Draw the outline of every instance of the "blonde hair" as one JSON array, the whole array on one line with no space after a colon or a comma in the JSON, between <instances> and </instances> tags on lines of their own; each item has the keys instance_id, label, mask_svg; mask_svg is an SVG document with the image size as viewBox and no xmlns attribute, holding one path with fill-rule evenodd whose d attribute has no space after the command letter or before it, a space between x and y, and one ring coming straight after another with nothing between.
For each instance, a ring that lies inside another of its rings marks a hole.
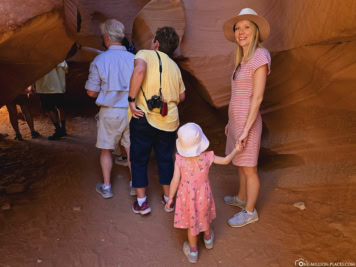
<instances>
[{"instance_id":1,"label":"blonde hair","mask_svg":"<svg viewBox=\"0 0 356 267\"><path fill-rule=\"evenodd\" d=\"M240 64L242 60L247 61L253 56L257 48L262 47L262 44L258 41L259 39L259 31L258 27L254 22L250 21L253 31L253 36L252 40L247 49L247 51L246 55L243 54L243 50L241 46L237 43L236 54L236 62L235 60L236 66L234 67L236 67Z\"/></svg>"},{"instance_id":2,"label":"blonde hair","mask_svg":"<svg viewBox=\"0 0 356 267\"><path fill-rule=\"evenodd\" d=\"M101 32L103 35L106 34L111 42L115 42L121 43L125 36L125 28L123 24L119 21L115 19L109 19L100 25Z\"/></svg>"}]
</instances>

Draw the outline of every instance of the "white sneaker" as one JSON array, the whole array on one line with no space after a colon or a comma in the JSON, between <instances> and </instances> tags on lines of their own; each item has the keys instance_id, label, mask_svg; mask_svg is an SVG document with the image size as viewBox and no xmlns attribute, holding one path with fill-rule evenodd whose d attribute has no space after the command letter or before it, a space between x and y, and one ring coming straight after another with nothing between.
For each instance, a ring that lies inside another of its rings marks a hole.
<instances>
[{"instance_id":1,"label":"white sneaker","mask_svg":"<svg viewBox=\"0 0 356 267\"><path fill-rule=\"evenodd\" d=\"M228 220L228 224L232 227L241 227L251 223L253 223L259 220L258 215L256 210L255 208L252 215L248 214L246 210L244 208L242 211L236 214L231 218Z\"/></svg>"},{"instance_id":2,"label":"white sneaker","mask_svg":"<svg viewBox=\"0 0 356 267\"><path fill-rule=\"evenodd\" d=\"M111 188L109 189L104 189L104 185L102 182L98 182L96 186L96 190L100 195L101 193L102 197L106 199L109 198L113 197L112 189Z\"/></svg>"},{"instance_id":3,"label":"white sneaker","mask_svg":"<svg viewBox=\"0 0 356 267\"><path fill-rule=\"evenodd\" d=\"M127 167L128 165L128 161L126 157L122 156L116 156L115 159L115 164L116 164Z\"/></svg>"},{"instance_id":4,"label":"white sneaker","mask_svg":"<svg viewBox=\"0 0 356 267\"><path fill-rule=\"evenodd\" d=\"M211 231L211 236L209 240L206 240L204 237L204 243L206 248L208 249L212 249L214 245L214 232L213 230L209 230Z\"/></svg>"},{"instance_id":5,"label":"white sneaker","mask_svg":"<svg viewBox=\"0 0 356 267\"><path fill-rule=\"evenodd\" d=\"M132 181L130 181L129 186L130 189L129 194L132 196L136 196L137 192L136 194L136 189L132 187Z\"/></svg>"},{"instance_id":6,"label":"white sneaker","mask_svg":"<svg viewBox=\"0 0 356 267\"><path fill-rule=\"evenodd\" d=\"M236 206L241 208L244 209L246 205L246 200L241 200L237 198L239 197L235 196L225 196L224 198L224 202L229 205Z\"/></svg>"},{"instance_id":7,"label":"white sneaker","mask_svg":"<svg viewBox=\"0 0 356 267\"><path fill-rule=\"evenodd\" d=\"M168 213L173 212L175 209L175 203L173 202L169 208L166 208L166 206L167 202L165 201L164 194L162 194L161 201L164 206L164 210Z\"/></svg>"},{"instance_id":8,"label":"white sneaker","mask_svg":"<svg viewBox=\"0 0 356 267\"><path fill-rule=\"evenodd\" d=\"M190 251L190 247L188 242L184 242L183 249L183 250L189 261L189 262L194 263L196 263L198 260L198 252L192 252Z\"/></svg>"}]
</instances>

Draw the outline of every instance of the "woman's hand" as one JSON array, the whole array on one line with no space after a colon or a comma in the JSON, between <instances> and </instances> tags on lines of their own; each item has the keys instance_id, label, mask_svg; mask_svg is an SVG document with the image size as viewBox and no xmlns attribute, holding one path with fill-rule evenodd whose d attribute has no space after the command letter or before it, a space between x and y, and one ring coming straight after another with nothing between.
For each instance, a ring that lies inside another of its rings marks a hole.
<instances>
[{"instance_id":1,"label":"woman's hand","mask_svg":"<svg viewBox=\"0 0 356 267\"><path fill-rule=\"evenodd\" d=\"M240 145L238 141L236 141L235 146L235 150L236 148L237 152L241 152L242 150Z\"/></svg>"},{"instance_id":2,"label":"woman's hand","mask_svg":"<svg viewBox=\"0 0 356 267\"><path fill-rule=\"evenodd\" d=\"M244 129L237 141L238 142L239 150L237 151L242 151L246 145L248 137L248 130Z\"/></svg>"},{"instance_id":3,"label":"woman's hand","mask_svg":"<svg viewBox=\"0 0 356 267\"><path fill-rule=\"evenodd\" d=\"M137 108L135 102L130 102L129 104L131 112L133 117L137 119L140 117L143 117L144 116L144 112L142 110L138 109Z\"/></svg>"},{"instance_id":4,"label":"woman's hand","mask_svg":"<svg viewBox=\"0 0 356 267\"><path fill-rule=\"evenodd\" d=\"M225 135L228 136L228 123L225 127Z\"/></svg>"}]
</instances>

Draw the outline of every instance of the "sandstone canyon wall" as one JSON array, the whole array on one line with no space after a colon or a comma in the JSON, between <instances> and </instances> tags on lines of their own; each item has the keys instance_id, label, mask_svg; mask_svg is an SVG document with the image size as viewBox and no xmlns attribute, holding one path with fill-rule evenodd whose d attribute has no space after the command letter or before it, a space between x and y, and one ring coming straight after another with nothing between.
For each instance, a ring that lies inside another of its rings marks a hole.
<instances>
[{"instance_id":1,"label":"sandstone canyon wall","mask_svg":"<svg viewBox=\"0 0 356 267\"><path fill-rule=\"evenodd\" d=\"M0 106L4 105L27 87L48 72L65 58L67 53L75 41L75 32L77 28L77 13L75 0L56 1L44 0L34 1L36 0L22 1L3 0L0 4Z\"/></svg>"},{"instance_id":2,"label":"sandstone canyon wall","mask_svg":"<svg viewBox=\"0 0 356 267\"><path fill-rule=\"evenodd\" d=\"M219 114L226 112L230 94L230 79L234 64L234 45L223 38L222 25L227 19L236 15L243 7L250 7L266 18L271 26L271 35L264 45L272 53L272 72L268 79L262 110L264 121L264 129L260 165L266 175L282 186L312 183L342 183L356 182L356 77L356 1L352 0L262 0L221 1L209 0L125 0L121 1L105 0L99 2L92 0L54 1L44 0L15 5L15 1L4 1L1 5L0 12L5 14L0 20L0 106L12 98L23 88L37 79L62 60L75 40L80 44L101 49L99 23L110 17L117 18L125 24L128 37L133 41L138 49L148 47L155 31L158 26L170 25L176 27L182 42L176 53L178 63L182 69L189 97L182 107L183 121L194 120L202 124L203 128L215 125L213 140L219 150L223 151L224 142L223 127L225 122ZM96 55L77 54L77 70L69 75L70 90L82 90L90 60ZM77 11L81 16L81 31L74 34L77 19Z\"/></svg>"},{"instance_id":3,"label":"sandstone canyon wall","mask_svg":"<svg viewBox=\"0 0 356 267\"><path fill-rule=\"evenodd\" d=\"M235 16L244 7L252 8L269 21L271 26L271 35L264 45L272 54L272 72L268 79L262 110L264 118L264 134L260 165L278 185L294 185L310 183L331 183L356 182L356 163L356 121L355 117L356 83L356 2L351 0L343 1L322 0L316 1L277 1L193 1L183 1L186 21L186 25L180 51L179 65L189 74L186 78L190 80L191 90L195 90L212 106L225 112L230 96L230 80L234 64L234 45L223 38L222 26L226 19ZM144 23L140 15L134 23L147 25L159 19L146 17ZM201 105L197 105L195 110L184 108L190 112L189 118L201 109ZM207 116L201 112L201 118L195 119L207 125ZM156 9L147 5L142 12L154 12ZM221 126L217 118L214 125ZM152 34L156 28L151 27ZM211 120L215 117L209 114ZM225 138L219 134L219 139ZM144 43L141 39L138 44Z\"/></svg>"}]
</instances>

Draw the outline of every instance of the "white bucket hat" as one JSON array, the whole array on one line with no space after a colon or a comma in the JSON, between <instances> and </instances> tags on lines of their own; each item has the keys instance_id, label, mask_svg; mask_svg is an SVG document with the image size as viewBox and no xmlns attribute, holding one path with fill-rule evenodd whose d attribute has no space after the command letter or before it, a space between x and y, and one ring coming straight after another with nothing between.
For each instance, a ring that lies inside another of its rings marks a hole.
<instances>
[{"instance_id":1,"label":"white bucket hat","mask_svg":"<svg viewBox=\"0 0 356 267\"><path fill-rule=\"evenodd\" d=\"M209 141L204 134L200 126L194 123L187 123L181 127L178 131L178 138L176 141L176 146L179 154L185 157L194 157L199 155L207 149L209 145Z\"/></svg>"},{"instance_id":2,"label":"white bucket hat","mask_svg":"<svg viewBox=\"0 0 356 267\"><path fill-rule=\"evenodd\" d=\"M254 22L258 27L260 35L259 36L259 41L262 42L267 39L270 33L270 26L266 19L258 15L253 9L249 8L245 8L240 11L239 15L232 18L225 22L223 26L223 31L226 39L229 41L236 43L236 40L234 30L234 26L238 22L244 20L248 20Z\"/></svg>"}]
</instances>

